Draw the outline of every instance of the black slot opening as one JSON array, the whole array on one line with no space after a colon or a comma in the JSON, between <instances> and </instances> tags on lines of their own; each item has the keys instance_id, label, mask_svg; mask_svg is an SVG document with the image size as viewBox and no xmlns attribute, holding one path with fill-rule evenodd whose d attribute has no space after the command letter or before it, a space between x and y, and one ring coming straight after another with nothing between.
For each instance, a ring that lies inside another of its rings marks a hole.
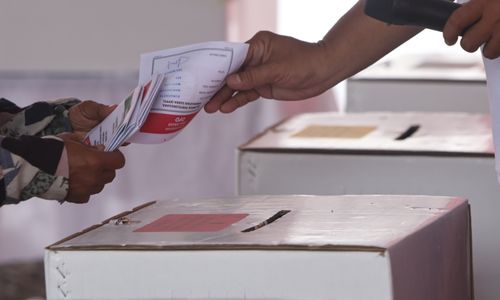
<instances>
[{"instance_id":1,"label":"black slot opening","mask_svg":"<svg viewBox=\"0 0 500 300\"><path fill-rule=\"evenodd\" d=\"M411 137L412 136L419 130L420 126L421 125L411 125L408 129L395 139L396 140L404 140Z\"/></svg>"},{"instance_id":2,"label":"black slot opening","mask_svg":"<svg viewBox=\"0 0 500 300\"><path fill-rule=\"evenodd\" d=\"M269 218L262 222L254 226L248 228L242 231L241 232L245 233L254 231L265 226L274 222L277 220L292 211L290 210L281 210Z\"/></svg>"}]
</instances>

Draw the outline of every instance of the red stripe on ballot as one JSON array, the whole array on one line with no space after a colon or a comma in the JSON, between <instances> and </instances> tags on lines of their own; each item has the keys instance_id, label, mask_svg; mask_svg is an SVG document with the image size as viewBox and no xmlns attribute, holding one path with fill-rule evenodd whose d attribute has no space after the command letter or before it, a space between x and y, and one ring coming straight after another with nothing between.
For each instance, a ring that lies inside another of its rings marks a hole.
<instances>
[{"instance_id":1,"label":"red stripe on ballot","mask_svg":"<svg viewBox=\"0 0 500 300\"><path fill-rule=\"evenodd\" d=\"M156 113L149 113L148 117L143 125L140 130L140 132L149 133L163 134L168 133L172 133L180 130L184 128L194 117L196 113L188 115L175 115Z\"/></svg>"}]
</instances>

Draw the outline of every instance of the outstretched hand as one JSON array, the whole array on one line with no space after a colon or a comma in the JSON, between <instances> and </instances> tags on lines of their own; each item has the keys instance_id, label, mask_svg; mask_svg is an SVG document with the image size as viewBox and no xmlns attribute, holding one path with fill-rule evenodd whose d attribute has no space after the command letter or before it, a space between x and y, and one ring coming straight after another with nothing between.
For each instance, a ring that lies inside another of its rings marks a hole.
<instances>
[{"instance_id":1,"label":"outstretched hand","mask_svg":"<svg viewBox=\"0 0 500 300\"><path fill-rule=\"evenodd\" d=\"M326 81L329 70L325 44L321 42L317 43L309 43L285 36L278 35L270 32L258 32L249 42L249 50L245 61L240 71L227 77L225 86L220 89L205 106L206 112L212 113L219 110L225 113L232 112L238 108L261 97L279 100L300 100L315 96L327 90L330 86Z\"/></svg>"},{"instance_id":2,"label":"outstretched hand","mask_svg":"<svg viewBox=\"0 0 500 300\"><path fill-rule=\"evenodd\" d=\"M120 151L116 150L112 152L104 152L102 148L90 146L83 144L79 135L70 133L58 135L64 140L68 158L69 172L69 190L65 201L76 203L87 203L91 195L99 193L103 189L105 185L114 179L116 174L116 170L122 168L125 163L125 159L123 155Z\"/></svg>"}]
</instances>

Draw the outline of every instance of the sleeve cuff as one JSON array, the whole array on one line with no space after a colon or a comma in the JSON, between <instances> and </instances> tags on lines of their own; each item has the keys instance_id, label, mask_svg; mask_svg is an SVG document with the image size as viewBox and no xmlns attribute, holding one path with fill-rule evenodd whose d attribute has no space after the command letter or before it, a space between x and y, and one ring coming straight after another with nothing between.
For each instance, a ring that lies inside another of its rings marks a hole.
<instances>
[{"instance_id":1,"label":"sleeve cuff","mask_svg":"<svg viewBox=\"0 0 500 300\"><path fill-rule=\"evenodd\" d=\"M41 136L52 135L56 135L63 132L71 132L72 130L69 118L69 109L80 102L78 99L72 98L61 99L50 102L38 102L17 111L11 109L8 113L11 114L10 119L0 126L0 134L10 137L17 137L23 135ZM4 104L9 101L2 98Z\"/></svg>"},{"instance_id":2,"label":"sleeve cuff","mask_svg":"<svg viewBox=\"0 0 500 300\"><path fill-rule=\"evenodd\" d=\"M28 136L23 136L17 139L6 137L0 139L1 164L2 168L4 195L3 204L13 204L34 197L49 199L62 200L66 198L69 189L68 160L63 141L56 137L50 136L43 138Z\"/></svg>"}]
</instances>

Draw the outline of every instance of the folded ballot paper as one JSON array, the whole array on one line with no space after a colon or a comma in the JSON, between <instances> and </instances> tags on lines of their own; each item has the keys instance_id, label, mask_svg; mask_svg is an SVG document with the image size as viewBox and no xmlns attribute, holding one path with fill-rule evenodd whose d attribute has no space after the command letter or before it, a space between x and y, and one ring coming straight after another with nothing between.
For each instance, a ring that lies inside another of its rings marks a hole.
<instances>
[{"instance_id":1,"label":"folded ballot paper","mask_svg":"<svg viewBox=\"0 0 500 300\"><path fill-rule=\"evenodd\" d=\"M147 53L141 55L139 84L115 109L107 118L88 133L84 141L91 145L103 144L106 151L113 151L125 142L150 144L163 142L169 140L175 136L189 123L208 101L223 86L226 76L238 70L244 61L248 50L248 45L241 43L217 42L208 42L199 44Z\"/></svg>"}]
</instances>

